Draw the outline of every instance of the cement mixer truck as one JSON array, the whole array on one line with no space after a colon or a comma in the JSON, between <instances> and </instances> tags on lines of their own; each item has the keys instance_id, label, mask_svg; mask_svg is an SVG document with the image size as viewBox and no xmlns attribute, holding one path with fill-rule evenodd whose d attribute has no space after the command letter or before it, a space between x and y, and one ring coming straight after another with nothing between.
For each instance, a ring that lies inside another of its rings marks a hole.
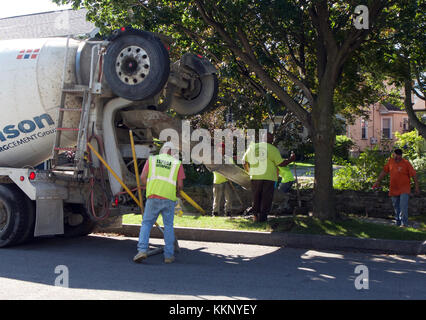
<instances>
[{"instance_id":1,"label":"cement mixer truck","mask_svg":"<svg viewBox=\"0 0 426 320\"><path fill-rule=\"evenodd\" d=\"M135 203L124 191L111 172L112 171L131 189L136 188L132 152L134 150L138 162L148 158L158 148L153 142L152 130L156 127L156 115L172 108L180 115L189 115L203 112L215 103L218 87L216 71L212 64L202 56L189 53L185 54L177 61L171 63L168 50L170 43L169 39L161 35L129 28L121 28L102 40L87 39L81 40L70 37L37 39L9 40L0 41L0 101L2 111L0 125L0 247L20 244L38 236L53 235L78 236L90 233L99 219L117 217L135 210ZM87 147L89 142L100 153L112 170L108 171ZM143 112L152 111L152 120L147 126ZM133 116L138 114L144 121L140 126ZM134 139L134 148L131 148L130 128Z\"/></svg>"}]
</instances>

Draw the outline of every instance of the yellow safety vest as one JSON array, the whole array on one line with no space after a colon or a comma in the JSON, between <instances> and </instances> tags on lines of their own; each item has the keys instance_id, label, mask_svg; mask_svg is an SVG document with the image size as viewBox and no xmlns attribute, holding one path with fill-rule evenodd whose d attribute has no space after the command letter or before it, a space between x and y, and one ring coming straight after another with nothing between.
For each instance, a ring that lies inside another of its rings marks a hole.
<instances>
[{"instance_id":1,"label":"yellow safety vest","mask_svg":"<svg viewBox=\"0 0 426 320\"><path fill-rule=\"evenodd\" d=\"M279 175L282 179L281 183L285 183L293 181L295 181L295 179L292 173L290 168L287 166L283 166L285 167L278 167L279 173Z\"/></svg>"},{"instance_id":2,"label":"yellow safety vest","mask_svg":"<svg viewBox=\"0 0 426 320\"><path fill-rule=\"evenodd\" d=\"M215 171L213 173L214 180L213 178L213 184L220 184L224 183L228 181L228 179L221 174Z\"/></svg>"},{"instance_id":3,"label":"yellow safety vest","mask_svg":"<svg viewBox=\"0 0 426 320\"><path fill-rule=\"evenodd\" d=\"M182 162L178 160L167 154L162 154L155 156L150 156L148 160L149 161L149 171L147 179L147 198L151 195L155 195L159 196L175 201L177 200L176 193L176 186L178 173L181 163Z\"/></svg>"}]
</instances>

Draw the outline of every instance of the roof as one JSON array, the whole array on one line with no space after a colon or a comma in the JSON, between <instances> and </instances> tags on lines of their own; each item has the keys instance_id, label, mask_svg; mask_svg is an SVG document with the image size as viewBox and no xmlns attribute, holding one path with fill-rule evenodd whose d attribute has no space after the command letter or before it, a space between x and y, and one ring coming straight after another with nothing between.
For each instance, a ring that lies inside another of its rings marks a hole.
<instances>
[{"instance_id":1,"label":"roof","mask_svg":"<svg viewBox=\"0 0 426 320\"><path fill-rule=\"evenodd\" d=\"M86 21L86 16L87 10L83 9L79 10L66 9L68 10L62 10L12 17L4 18L0 19L0 40L37 38L50 37L55 37L90 33L95 27L93 23Z\"/></svg>"},{"instance_id":2,"label":"roof","mask_svg":"<svg viewBox=\"0 0 426 320\"><path fill-rule=\"evenodd\" d=\"M389 111L405 111L399 107L392 104L388 102L383 102L382 105Z\"/></svg>"}]
</instances>

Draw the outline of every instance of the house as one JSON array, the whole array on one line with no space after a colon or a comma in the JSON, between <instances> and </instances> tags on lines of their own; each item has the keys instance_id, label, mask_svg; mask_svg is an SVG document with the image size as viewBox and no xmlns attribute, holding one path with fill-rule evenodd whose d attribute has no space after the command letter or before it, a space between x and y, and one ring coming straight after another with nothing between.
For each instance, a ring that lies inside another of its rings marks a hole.
<instances>
[{"instance_id":1,"label":"house","mask_svg":"<svg viewBox=\"0 0 426 320\"><path fill-rule=\"evenodd\" d=\"M381 149L392 148L396 140L395 132L404 133L412 130L413 129L409 121L408 115L405 110L386 102L384 103L377 103L370 106L367 113L368 116L363 118L357 118L353 124L348 124L346 130L346 135L354 142L355 147L352 153L355 155L363 150L377 146ZM426 114L425 101L413 97L415 103L413 109L421 114L423 112L421 118L426 120Z\"/></svg>"},{"instance_id":2,"label":"house","mask_svg":"<svg viewBox=\"0 0 426 320\"><path fill-rule=\"evenodd\" d=\"M0 19L0 40L37 38L52 37L58 37L72 35L85 35L90 33L95 29L95 25L93 23L86 21L86 10L76 10L69 9L65 10L61 10L40 13L4 18Z\"/></svg>"}]
</instances>

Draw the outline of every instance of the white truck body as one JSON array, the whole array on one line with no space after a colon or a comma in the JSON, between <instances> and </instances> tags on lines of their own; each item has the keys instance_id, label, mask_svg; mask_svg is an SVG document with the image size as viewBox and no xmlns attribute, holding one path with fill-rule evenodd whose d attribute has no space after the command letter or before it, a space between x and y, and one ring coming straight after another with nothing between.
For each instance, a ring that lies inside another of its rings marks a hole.
<instances>
[{"instance_id":1,"label":"white truck body","mask_svg":"<svg viewBox=\"0 0 426 320\"><path fill-rule=\"evenodd\" d=\"M15 167L35 166L48 159L51 155L55 130L55 122L60 102L62 85L62 75L67 38L51 38L49 39L33 39L0 41L0 99L2 107L2 116L0 116L0 166ZM65 82L75 82L75 59L68 59ZM78 127L80 115L73 113L66 119L67 127ZM77 137L75 133L67 133L64 137L66 145L75 144ZM71 39L68 54L75 57L79 42ZM67 105L77 107L82 103L75 98L67 100Z\"/></svg>"}]
</instances>

